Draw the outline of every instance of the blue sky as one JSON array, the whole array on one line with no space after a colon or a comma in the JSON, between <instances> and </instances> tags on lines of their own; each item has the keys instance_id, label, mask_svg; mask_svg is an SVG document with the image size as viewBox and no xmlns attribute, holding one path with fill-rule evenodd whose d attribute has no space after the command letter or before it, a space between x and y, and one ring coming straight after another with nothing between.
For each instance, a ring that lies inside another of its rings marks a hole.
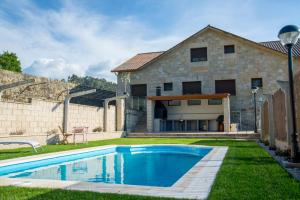
<instances>
[{"instance_id":1,"label":"blue sky","mask_svg":"<svg viewBox=\"0 0 300 200\"><path fill-rule=\"evenodd\" d=\"M126 0L21 0L16 1L2 0L0 4L0 50L16 52L21 61L24 71L31 74L61 79L73 74L101 77L114 81L115 77L109 70L135 54L141 52L166 50L187 37L209 24L241 36L258 42L272 40L277 40L278 29L287 24L293 24L300 25L300 1L294 0L287 1L263 0Z\"/></svg>"}]
</instances>

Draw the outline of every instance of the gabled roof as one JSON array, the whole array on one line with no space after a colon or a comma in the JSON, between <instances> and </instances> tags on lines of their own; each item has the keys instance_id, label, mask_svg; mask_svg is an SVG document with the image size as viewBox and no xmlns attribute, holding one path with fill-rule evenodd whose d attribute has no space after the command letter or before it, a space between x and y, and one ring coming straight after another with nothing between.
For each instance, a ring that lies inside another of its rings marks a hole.
<instances>
[{"instance_id":1,"label":"gabled roof","mask_svg":"<svg viewBox=\"0 0 300 200\"><path fill-rule=\"evenodd\" d=\"M286 52L285 48L281 45L279 41L275 41L258 43L247 39L242 37L209 25L204 28L189 37L166 51L154 52L144 53L138 54L120 65L112 70L111 72L129 72L138 70L147 65L155 61L166 54L170 52L178 47L182 44L207 30L213 30L236 38L242 40L251 44L256 45L267 50L272 51L278 53L282 55L286 54ZM294 54L296 57L300 56L300 42L298 41L294 48Z\"/></svg>"},{"instance_id":2,"label":"gabled roof","mask_svg":"<svg viewBox=\"0 0 300 200\"><path fill-rule=\"evenodd\" d=\"M265 42L263 42L259 43L267 47L283 53L287 54L287 49L282 45L280 41L269 41ZM294 45L293 50L293 56L298 57L300 57L300 40L298 40L298 42Z\"/></svg>"},{"instance_id":3,"label":"gabled roof","mask_svg":"<svg viewBox=\"0 0 300 200\"><path fill-rule=\"evenodd\" d=\"M147 63L163 53L164 52L151 52L147 53L141 53L136 55L120 65L112 70L112 72L132 71L134 71L138 69Z\"/></svg>"}]
</instances>

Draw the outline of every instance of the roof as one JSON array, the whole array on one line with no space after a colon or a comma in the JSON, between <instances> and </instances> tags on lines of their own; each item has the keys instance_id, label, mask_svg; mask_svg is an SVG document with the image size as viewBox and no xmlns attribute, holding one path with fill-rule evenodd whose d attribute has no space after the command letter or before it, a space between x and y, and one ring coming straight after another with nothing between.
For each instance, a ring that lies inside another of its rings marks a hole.
<instances>
[{"instance_id":1,"label":"roof","mask_svg":"<svg viewBox=\"0 0 300 200\"><path fill-rule=\"evenodd\" d=\"M113 68L112 72L132 71L139 69L139 68L155 58L163 53L164 52L150 52L148 53L142 53L138 54L135 56L131 58L114 69Z\"/></svg>"},{"instance_id":2,"label":"roof","mask_svg":"<svg viewBox=\"0 0 300 200\"><path fill-rule=\"evenodd\" d=\"M280 41L269 41L265 42L263 42L259 43L265 46L274 50L287 54L287 49L282 45ZM293 56L298 57L300 57L300 40L298 40L298 41L293 48Z\"/></svg>"},{"instance_id":3,"label":"roof","mask_svg":"<svg viewBox=\"0 0 300 200\"><path fill-rule=\"evenodd\" d=\"M267 50L275 51L276 52L283 55L287 53L285 49L280 43L279 41L275 41L265 42L258 43L242 37L223 30L209 25L204 28L189 37L166 51L154 52L144 53L138 54L117 67L112 70L112 72L128 72L135 71L153 62L161 57L179 46L184 43L188 40L203 32L208 29L217 31L230 36L235 37L242 40L266 49ZM300 56L300 42L298 41L294 48L294 54L296 57Z\"/></svg>"},{"instance_id":4,"label":"roof","mask_svg":"<svg viewBox=\"0 0 300 200\"><path fill-rule=\"evenodd\" d=\"M96 89L96 92L89 94L84 95L82 96L74 97L69 101L72 103L86 105L93 106L102 107L103 105L104 100L108 98L115 97L116 95L116 93L112 91L109 91L100 89ZM81 91L85 91L87 90L94 89L94 88L82 85L78 85L70 90L70 94L73 93Z\"/></svg>"},{"instance_id":5,"label":"roof","mask_svg":"<svg viewBox=\"0 0 300 200\"><path fill-rule=\"evenodd\" d=\"M227 97L231 95L227 93L219 93L217 94L199 94L187 95L169 96L149 96L148 99L151 100L159 100L163 101L172 100L184 100L201 99L222 99Z\"/></svg>"}]
</instances>

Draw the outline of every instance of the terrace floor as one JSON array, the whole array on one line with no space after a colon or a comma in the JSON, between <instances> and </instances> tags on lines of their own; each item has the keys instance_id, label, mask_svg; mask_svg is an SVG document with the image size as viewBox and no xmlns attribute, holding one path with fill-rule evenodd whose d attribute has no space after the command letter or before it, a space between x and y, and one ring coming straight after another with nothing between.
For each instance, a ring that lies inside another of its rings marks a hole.
<instances>
[{"instance_id":1,"label":"terrace floor","mask_svg":"<svg viewBox=\"0 0 300 200\"><path fill-rule=\"evenodd\" d=\"M90 142L88 144L66 145L49 145L44 147L43 151L38 154L47 153L97 146L115 144L189 144L200 145L223 146L228 146L229 148L211 191L208 199L300 199L300 182L290 176L271 156L254 141L244 140L214 139L184 138L124 138L118 139ZM154 197L134 196L130 195L110 194L81 191L73 191L54 189L29 188L9 186L4 186L0 188L0 199L29 199L33 200L42 199L130 199L164 199L166 198ZM0 150L0 160L32 155L35 155L30 148L21 148L23 149Z\"/></svg>"}]
</instances>

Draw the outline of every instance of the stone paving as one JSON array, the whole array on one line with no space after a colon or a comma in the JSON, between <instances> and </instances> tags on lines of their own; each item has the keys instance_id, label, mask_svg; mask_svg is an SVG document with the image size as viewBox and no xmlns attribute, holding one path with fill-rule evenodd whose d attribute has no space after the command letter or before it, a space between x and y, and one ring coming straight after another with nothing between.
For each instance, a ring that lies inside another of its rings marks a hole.
<instances>
[{"instance_id":1,"label":"stone paving","mask_svg":"<svg viewBox=\"0 0 300 200\"><path fill-rule=\"evenodd\" d=\"M110 193L129 194L149 196L170 197L177 198L200 199L206 199L208 196L214 181L228 149L228 147L215 147L180 179L175 184L170 187L157 187L147 186L127 185L117 184L95 183L72 181L46 180L40 179L26 179L14 178L0 177L0 186L11 185L25 187L56 188L72 190L89 191ZM0 166L36 160L43 158L48 158L55 157L59 155L66 155L81 152L112 147L114 147L111 144L110 146L98 147L67 151L59 154L54 153L43 155L20 158L1 161ZM202 147L199 145L195 145L193 146Z\"/></svg>"}]
</instances>

